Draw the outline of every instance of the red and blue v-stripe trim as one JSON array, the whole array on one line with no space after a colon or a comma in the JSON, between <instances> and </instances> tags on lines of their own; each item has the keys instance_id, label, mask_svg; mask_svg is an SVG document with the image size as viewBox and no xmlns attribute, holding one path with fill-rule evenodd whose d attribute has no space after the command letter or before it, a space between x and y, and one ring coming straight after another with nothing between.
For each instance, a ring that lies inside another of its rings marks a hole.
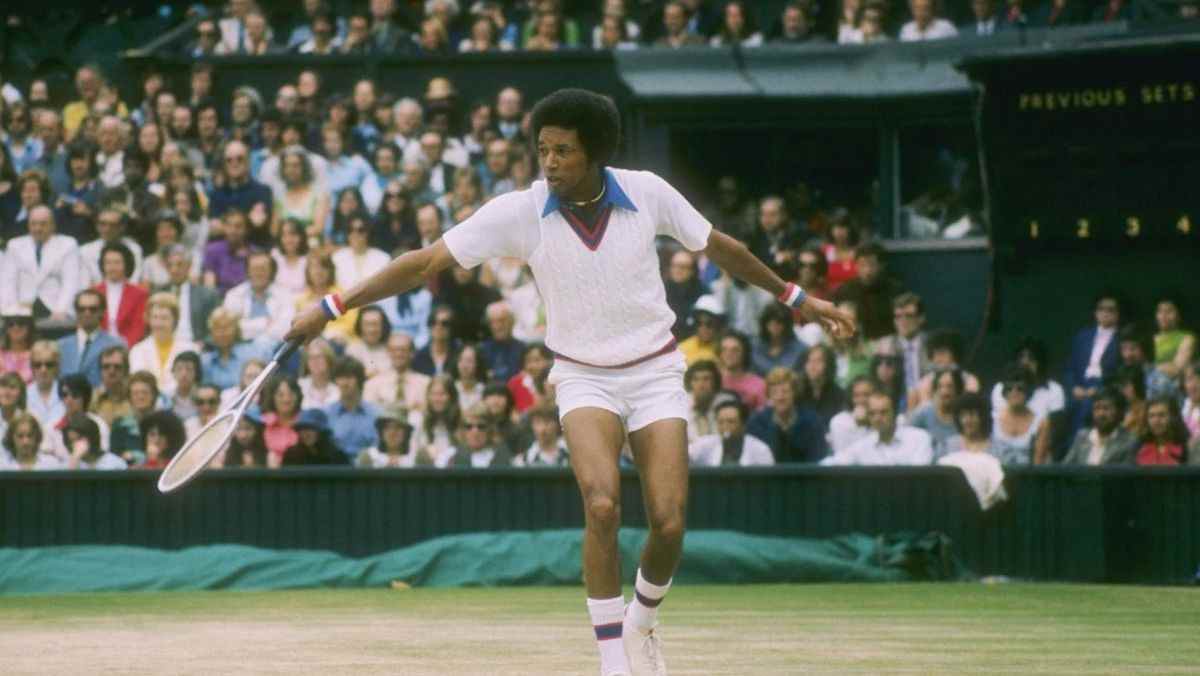
<instances>
[{"instance_id":1,"label":"red and blue v-stripe trim","mask_svg":"<svg viewBox=\"0 0 1200 676\"><path fill-rule=\"evenodd\" d=\"M597 215L594 224L590 227L580 218L564 206L559 208L560 213L589 250L593 251L597 250L606 232L613 206L610 202Z\"/></svg>"}]
</instances>

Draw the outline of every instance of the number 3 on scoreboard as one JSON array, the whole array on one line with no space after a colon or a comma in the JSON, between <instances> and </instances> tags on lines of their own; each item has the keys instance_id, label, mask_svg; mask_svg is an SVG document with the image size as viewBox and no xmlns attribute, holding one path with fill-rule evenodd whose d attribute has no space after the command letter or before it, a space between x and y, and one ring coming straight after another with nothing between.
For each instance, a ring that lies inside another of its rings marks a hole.
<instances>
[{"instance_id":1,"label":"number 3 on scoreboard","mask_svg":"<svg viewBox=\"0 0 1200 676\"><path fill-rule=\"evenodd\" d=\"M1087 218L1082 218L1077 220L1077 238L1082 239L1090 238L1090 222Z\"/></svg>"}]
</instances>

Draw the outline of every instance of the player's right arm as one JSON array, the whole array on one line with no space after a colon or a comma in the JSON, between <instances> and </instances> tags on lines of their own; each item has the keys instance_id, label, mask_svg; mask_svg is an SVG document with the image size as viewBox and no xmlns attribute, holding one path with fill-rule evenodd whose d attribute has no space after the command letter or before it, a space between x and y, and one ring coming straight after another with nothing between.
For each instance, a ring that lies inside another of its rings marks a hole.
<instances>
[{"instance_id":1,"label":"player's right arm","mask_svg":"<svg viewBox=\"0 0 1200 676\"><path fill-rule=\"evenodd\" d=\"M430 277L450 267L456 262L442 238L420 249L407 252L391 261L385 267L341 294L341 298L347 311L369 305L417 286ZM299 337L307 340L320 334L329 317L318 301L297 315L284 339L289 340Z\"/></svg>"}]
</instances>

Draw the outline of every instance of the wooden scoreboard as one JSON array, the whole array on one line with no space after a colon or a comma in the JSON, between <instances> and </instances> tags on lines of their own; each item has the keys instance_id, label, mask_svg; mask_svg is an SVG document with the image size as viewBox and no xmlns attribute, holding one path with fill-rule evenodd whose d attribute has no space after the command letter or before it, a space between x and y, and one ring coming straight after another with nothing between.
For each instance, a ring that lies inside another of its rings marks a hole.
<instances>
[{"instance_id":1,"label":"wooden scoreboard","mask_svg":"<svg viewBox=\"0 0 1200 676\"><path fill-rule=\"evenodd\" d=\"M1045 52L1034 50L993 54L969 60L962 65L981 88L981 146L984 159L993 245L1001 256L1100 252L1179 251L1200 247L1200 37L1177 36L1136 42L1104 43Z\"/></svg>"}]
</instances>

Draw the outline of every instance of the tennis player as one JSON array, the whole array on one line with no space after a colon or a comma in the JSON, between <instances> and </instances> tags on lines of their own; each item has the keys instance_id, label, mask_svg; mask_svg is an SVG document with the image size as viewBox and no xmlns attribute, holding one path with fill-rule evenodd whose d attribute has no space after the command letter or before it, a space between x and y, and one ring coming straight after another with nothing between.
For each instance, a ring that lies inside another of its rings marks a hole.
<instances>
[{"instance_id":1,"label":"tennis player","mask_svg":"<svg viewBox=\"0 0 1200 676\"><path fill-rule=\"evenodd\" d=\"M295 319L288 337L316 337L327 321L413 287L455 263L469 269L497 256L527 261L545 302L548 323L546 345L557 355L551 373L572 467L584 502L583 565L588 608L599 649L602 676L666 675L656 616L680 560L688 489L687 420L689 401L683 386L684 360L670 331L675 318L667 304L655 245L657 236L670 236L691 251L702 252L730 274L764 289L840 338L854 333L851 316L780 278L742 244L717 230L670 185L653 173L608 167L619 142L619 114L611 99L583 89L563 89L538 102L532 113L532 131L544 180L535 181L529 189L497 196L430 246L404 254L339 296L330 295ZM626 607L622 591L617 533L620 521L619 454L627 435L641 479L649 532L636 576L634 597Z\"/></svg>"}]
</instances>

